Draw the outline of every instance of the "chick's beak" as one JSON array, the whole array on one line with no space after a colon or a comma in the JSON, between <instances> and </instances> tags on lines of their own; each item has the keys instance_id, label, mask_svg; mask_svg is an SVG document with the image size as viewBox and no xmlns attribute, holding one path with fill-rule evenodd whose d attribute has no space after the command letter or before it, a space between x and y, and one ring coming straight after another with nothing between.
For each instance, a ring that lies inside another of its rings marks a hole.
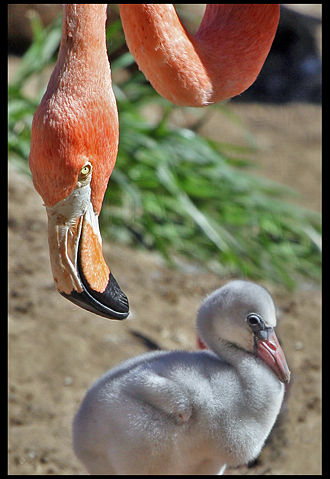
<instances>
[{"instance_id":1,"label":"chick's beak","mask_svg":"<svg viewBox=\"0 0 330 479\"><path fill-rule=\"evenodd\" d=\"M51 263L56 288L65 297L82 308L109 319L125 319L129 313L129 306L127 297L122 291L105 261L102 252L102 243L98 223L98 216L94 213L90 197L90 186L88 185L76 189L66 198L53 207L47 207L48 219L48 234Z\"/></svg>"},{"instance_id":2,"label":"chick's beak","mask_svg":"<svg viewBox=\"0 0 330 479\"><path fill-rule=\"evenodd\" d=\"M289 383L290 379L290 373L284 353L280 345L276 335L272 328L268 328L269 330L266 335L265 339L261 336L255 336L256 346L256 350L257 354L275 373L278 377L281 382L285 383Z\"/></svg>"}]
</instances>

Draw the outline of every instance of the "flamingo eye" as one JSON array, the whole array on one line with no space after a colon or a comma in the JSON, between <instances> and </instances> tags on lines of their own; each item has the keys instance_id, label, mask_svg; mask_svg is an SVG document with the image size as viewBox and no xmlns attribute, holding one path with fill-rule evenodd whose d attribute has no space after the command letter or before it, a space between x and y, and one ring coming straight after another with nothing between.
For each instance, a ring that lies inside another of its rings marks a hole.
<instances>
[{"instance_id":1,"label":"flamingo eye","mask_svg":"<svg viewBox=\"0 0 330 479\"><path fill-rule=\"evenodd\" d=\"M264 324L263 321L260 316L255 313L252 313L248 315L246 319L248 323L252 330L259 330L264 328Z\"/></svg>"},{"instance_id":2,"label":"flamingo eye","mask_svg":"<svg viewBox=\"0 0 330 479\"><path fill-rule=\"evenodd\" d=\"M90 163L86 163L81 169L78 176L78 181L82 181L86 180L89 176L92 170L92 166Z\"/></svg>"}]
</instances>

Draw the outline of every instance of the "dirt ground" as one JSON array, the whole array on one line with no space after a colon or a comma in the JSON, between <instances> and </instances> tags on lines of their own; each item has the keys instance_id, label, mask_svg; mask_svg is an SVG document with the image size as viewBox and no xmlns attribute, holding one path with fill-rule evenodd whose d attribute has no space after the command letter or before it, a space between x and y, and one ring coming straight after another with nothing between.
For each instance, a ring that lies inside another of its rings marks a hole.
<instances>
[{"instance_id":1,"label":"dirt ground","mask_svg":"<svg viewBox=\"0 0 330 479\"><path fill-rule=\"evenodd\" d=\"M165 349L193 349L195 345L195 314L203 296L225 283L226 279L207 273L193 274L168 269L157 255L137 251L118 244L104 242L105 256L122 288L128 295L131 307L131 317L123 322L105 320L75 306L60 296L54 289L48 254L46 213L30 179L10 166L9 171L9 452L9 475L44 474L48 475L87 474L73 454L71 443L71 425L74 414L87 389L98 376L125 359L154 347ZM271 474L321 474L321 293L318 287L306 283L292 293L272 284L262 283L272 292L279 311L278 331L293 377L285 407L261 455L253 465L227 470L225 474ZM253 157L262 167L259 173L294 187L301 193L300 203L315 210L321 209L321 106L308 104L264 105L235 102L229 107L240 116L243 126L235 124L222 114L214 114L202 129L203 133L223 141L247 145L252 134L258 150Z\"/></svg>"}]
</instances>

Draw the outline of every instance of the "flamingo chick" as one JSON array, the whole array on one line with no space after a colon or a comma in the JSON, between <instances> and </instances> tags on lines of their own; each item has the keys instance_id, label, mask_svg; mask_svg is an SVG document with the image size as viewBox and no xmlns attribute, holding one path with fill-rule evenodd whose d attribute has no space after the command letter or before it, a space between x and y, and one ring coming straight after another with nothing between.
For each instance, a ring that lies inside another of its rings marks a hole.
<instances>
[{"instance_id":1,"label":"flamingo chick","mask_svg":"<svg viewBox=\"0 0 330 479\"><path fill-rule=\"evenodd\" d=\"M289 382L290 374L284 354L275 334L276 318L275 308L271 295L262 287L249 281L233 281L213 292L203 301L197 315L198 334L208 349L201 351L161 351L151 352L129 359L101 376L88 391L74 419L73 426L73 441L75 453L91 474L211 474L223 473L226 464L235 466L248 463L258 455L275 422L282 403L284 392L284 383Z\"/></svg>"}]
</instances>

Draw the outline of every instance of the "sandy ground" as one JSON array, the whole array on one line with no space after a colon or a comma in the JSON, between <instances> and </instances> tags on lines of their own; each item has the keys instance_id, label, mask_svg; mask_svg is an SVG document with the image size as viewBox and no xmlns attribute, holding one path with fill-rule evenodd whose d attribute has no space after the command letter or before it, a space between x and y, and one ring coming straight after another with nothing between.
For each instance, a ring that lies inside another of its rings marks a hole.
<instances>
[{"instance_id":1,"label":"sandy ground","mask_svg":"<svg viewBox=\"0 0 330 479\"><path fill-rule=\"evenodd\" d=\"M195 275L168 269L156 255L140 252L118 244L104 242L105 255L116 277L129 298L132 312L129 320L122 322L108 321L78 308L60 296L54 289L48 254L46 214L40 198L34 190L30 178L10 167L9 174L9 475L46 474L86 474L73 454L71 443L71 424L73 416L86 390L98 376L124 359L156 347L167 349L193 349L195 344L195 313L203 296L223 284L227 280L207 273ZM279 310L279 333L293 376L286 406L258 460L249 468L227 469L226 474L321 474L321 294L319 289L306 283L293 293L263 282L272 292ZM320 186L321 166L321 107L314 105L294 104L278 106L235 103L230 106L242 119L242 127L220 114L215 114L203 125L202 132L225 142L248 145L252 135L258 149L253 157L262 167L259 173L294 187L301 193L300 203L317 211L321 206ZM180 121L187 120L184 112Z\"/></svg>"}]
</instances>

